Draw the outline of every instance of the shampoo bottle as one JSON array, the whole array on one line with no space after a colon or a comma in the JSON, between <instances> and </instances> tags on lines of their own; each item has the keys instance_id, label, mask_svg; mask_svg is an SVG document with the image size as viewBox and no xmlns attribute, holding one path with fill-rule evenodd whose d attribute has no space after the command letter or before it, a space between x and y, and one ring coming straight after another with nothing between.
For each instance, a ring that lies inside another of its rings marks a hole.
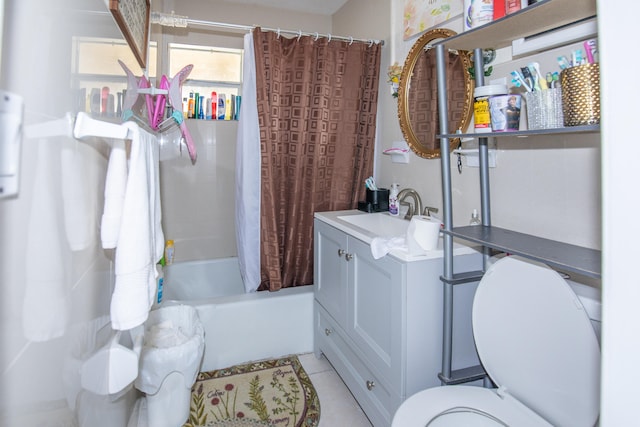
<instances>
[{"instance_id":1,"label":"shampoo bottle","mask_svg":"<svg viewBox=\"0 0 640 427\"><path fill-rule=\"evenodd\" d=\"M165 248L165 252L164 257L166 265L170 265L173 263L175 254L174 251L174 241L172 240L167 240Z\"/></svg>"},{"instance_id":2,"label":"shampoo bottle","mask_svg":"<svg viewBox=\"0 0 640 427\"><path fill-rule=\"evenodd\" d=\"M395 216L399 216L399 204L398 199L399 187L398 183L391 184L391 189L389 195L389 211L390 215Z\"/></svg>"},{"instance_id":3,"label":"shampoo bottle","mask_svg":"<svg viewBox=\"0 0 640 427\"><path fill-rule=\"evenodd\" d=\"M212 120L217 120L217 107L218 101L217 94L215 91L211 92L211 112Z\"/></svg>"},{"instance_id":4,"label":"shampoo bottle","mask_svg":"<svg viewBox=\"0 0 640 427\"><path fill-rule=\"evenodd\" d=\"M192 92L189 93L188 106L188 118L194 118L195 108L195 106L194 93Z\"/></svg>"},{"instance_id":5,"label":"shampoo bottle","mask_svg":"<svg viewBox=\"0 0 640 427\"><path fill-rule=\"evenodd\" d=\"M198 119L203 119L205 118L204 107L204 96L200 95L202 96L199 96L199 104Z\"/></svg>"},{"instance_id":6,"label":"shampoo bottle","mask_svg":"<svg viewBox=\"0 0 640 427\"><path fill-rule=\"evenodd\" d=\"M156 308L160 306L163 296L163 262L162 259L160 263L156 264L157 278L156 280L157 286L152 308Z\"/></svg>"},{"instance_id":7,"label":"shampoo bottle","mask_svg":"<svg viewBox=\"0 0 640 427\"><path fill-rule=\"evenodd\" d=\"M219 121L220 120L224 120L225 119L226 109L226 95L224 94L218 94L218 109L217 107L218 112L217 112Z\"/></svg>"}]
</instances>

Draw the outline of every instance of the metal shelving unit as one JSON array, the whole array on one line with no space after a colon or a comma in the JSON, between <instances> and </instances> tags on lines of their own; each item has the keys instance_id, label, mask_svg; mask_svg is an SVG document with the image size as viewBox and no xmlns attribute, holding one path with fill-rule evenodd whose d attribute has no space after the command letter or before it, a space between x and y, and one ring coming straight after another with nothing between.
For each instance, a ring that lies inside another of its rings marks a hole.
<instances>
[{"instance_id":1,"label":"metal shelving unit","mask_svg":"<svg viewBox=\"0 0 640 427\"><path fill-rule=\"evenodd\" d=\"M545 263L557 269L597 278L601 276L601 255L600 251L577 246L491 226L489 173L488 160L488 140L493 137L574 134L599 132L600 126L585 126L511 132L472 134L449 134L447 121L446 72L445 49L474 50L474 58L480 58L475 64L476 85L484 85L482 57L482 48L502 48L510 45L513 40L533 35L579 21L596 15L596 0L543 0L535 4L484 26L450 37L435 45L437 62L439 123L442 134L438 136L441 142L442 183L443 187L444 267L441 278L444 288L444 306L442 370L439 377L443 384L458 384L484 378L486 375L481 366L474 366L452 371L453 287L458 284L479 280L485 274L481 271L453 274L453 238L459 238L482 245L484 253L484 271L492 249L507 252ZM478 138L481 208L482 226L453 227L452 208L451 166L448 139L460 137Z\"/></svg>"},{"instance_id":2,"label":"metal shelving unit","mask_svg":"<svg viewBox=\"0 0 640 427\"><path fill-rule=\"evenodd\" d=\"M494 133L484 133L483 136L488 137L524 137L540 135L580 134L593 133L600 133L600 125L590 125L588 126L583 126L567 127L552 129L524 130L516 131L510 131ZM437 136L440 138L477 138L480 136L476 133L455 133L453 134L443 134Z\"/></svg>"}]
</instances>

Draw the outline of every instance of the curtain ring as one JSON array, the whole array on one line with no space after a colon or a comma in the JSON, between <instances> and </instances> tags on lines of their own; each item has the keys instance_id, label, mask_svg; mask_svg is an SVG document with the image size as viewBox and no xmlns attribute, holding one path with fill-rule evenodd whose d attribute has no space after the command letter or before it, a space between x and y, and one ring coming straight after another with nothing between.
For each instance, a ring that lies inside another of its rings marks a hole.
<instances>
[{"instance_id":1,"label":"curtain ring","mask_svg":"<svg viewBox=\"0 0 640 427\"><path fill-rule=\"evenodd\" d=\"M374 43L374 41L375 40L371 39L370 38L369 47L372 47Z\"/></svg>"},{"instance_id":2,"label":"curtain ring","mask_svg":"<svg viewBox=\"0 0 640 427\"><path fill-rule=\"evenodd\" d=\"M279 27L277 30L277 37L279 40L281 32L280 28Z\"/></svg>"},{"instance_id":3,"label":"curtain ring","mask_svg":"<svg viewBox=\"0 0 640 427\"><path fill-rule=\"evenodd\" d=\"M349 45L352 45L354 40L352 35L351 37L350 35L350 41Z\"/></svg>"},{"instance_id":4,"label":"curtain ring","mask_svg":"<svg viewBox=\"0 0 640 427\"><path fill-rule=\"evenodd\" d=\"M317 41L319 38L319 34L317 31L315 34L315 37L314 41Z\"/></svg>"},{"instance_id":5,"label":"curtain ring","mask_svg":"<svg viewBox=\"0 0 640 427\"><path fill-rule=\"evenodd\" d=\"M298 32L298 36L297 41L299 41L302 35L302 31L300 29Z\"/></svg>"},{"instance_id":6,"label":"curtain ring","mask_svg":"<svg viewBox=\"0 0 640 427\"><path fill-rule=\"evenodd\" d=\"M330 34L328 34L328 43L330 43L332 38L332 35Z\"/></svg>"}]
</instances>

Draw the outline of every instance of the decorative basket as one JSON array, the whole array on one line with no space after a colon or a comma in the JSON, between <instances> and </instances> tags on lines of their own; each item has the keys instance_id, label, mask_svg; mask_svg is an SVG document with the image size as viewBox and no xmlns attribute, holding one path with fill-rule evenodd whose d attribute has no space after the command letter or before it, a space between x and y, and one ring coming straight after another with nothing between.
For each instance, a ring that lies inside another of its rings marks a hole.
<instances>
[{"instance_id":1,"label":"decorative basket","mask_svg":"<svg viewBox=\"0 0 640 427\"><path fill-rule=\"evenodd\" d=\"M528 129L546 129L561 128L565 122L563 117L562 90L560 87L540 91L524 92L528 124Z\"/></svg>"},{"instance_id":2,"label":"decorative basket","mask_svg":"<svg viewBox=\"0 0 640 427\"><path fill-rule=\"evenodd\" d=\"M564 126L571 126L592 125L600 123L600 88L599 67L598 63L577 66L565 69L561 72L560 79L562 90L562 94L564 121Z\"/></svg>"}]
</instances>

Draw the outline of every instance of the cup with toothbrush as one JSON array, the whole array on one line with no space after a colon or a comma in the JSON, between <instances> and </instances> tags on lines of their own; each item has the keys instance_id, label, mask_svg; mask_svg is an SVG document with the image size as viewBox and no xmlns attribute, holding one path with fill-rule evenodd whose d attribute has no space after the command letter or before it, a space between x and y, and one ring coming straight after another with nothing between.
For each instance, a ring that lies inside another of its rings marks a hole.
<instances>
[{"instance_id":1,"label":"cup with toothbrush","mask_svg":"<svg viewBox=\"0 0 640 427\"><path fill-rule=\"evenodd\" d=\"M560 74L561 85L564 89L563 101L564 126L586 126L600 124L600 81L599 64L597 60L597 43L595 39L591 39L584 42L584 56L579 48L571 53L571 66L564 68Z\"/></svg>"},{"instance_id":2,"label":"cup with toothbrush","mask_svg":"<svg viewBox=\"0 0 640 427\"><path fill-rule=\"evenodd\" d=\"M543 75L538 62L531 62L527 66L512 72L512 82L517 86L521 86L525 88L524 98L526 105L528 128L533 130L538 129L546 129L563 127L562 92L561 87L557 84L558 78L554 78L554 74L550 72Z\"/></svg>"}]
</instances>

